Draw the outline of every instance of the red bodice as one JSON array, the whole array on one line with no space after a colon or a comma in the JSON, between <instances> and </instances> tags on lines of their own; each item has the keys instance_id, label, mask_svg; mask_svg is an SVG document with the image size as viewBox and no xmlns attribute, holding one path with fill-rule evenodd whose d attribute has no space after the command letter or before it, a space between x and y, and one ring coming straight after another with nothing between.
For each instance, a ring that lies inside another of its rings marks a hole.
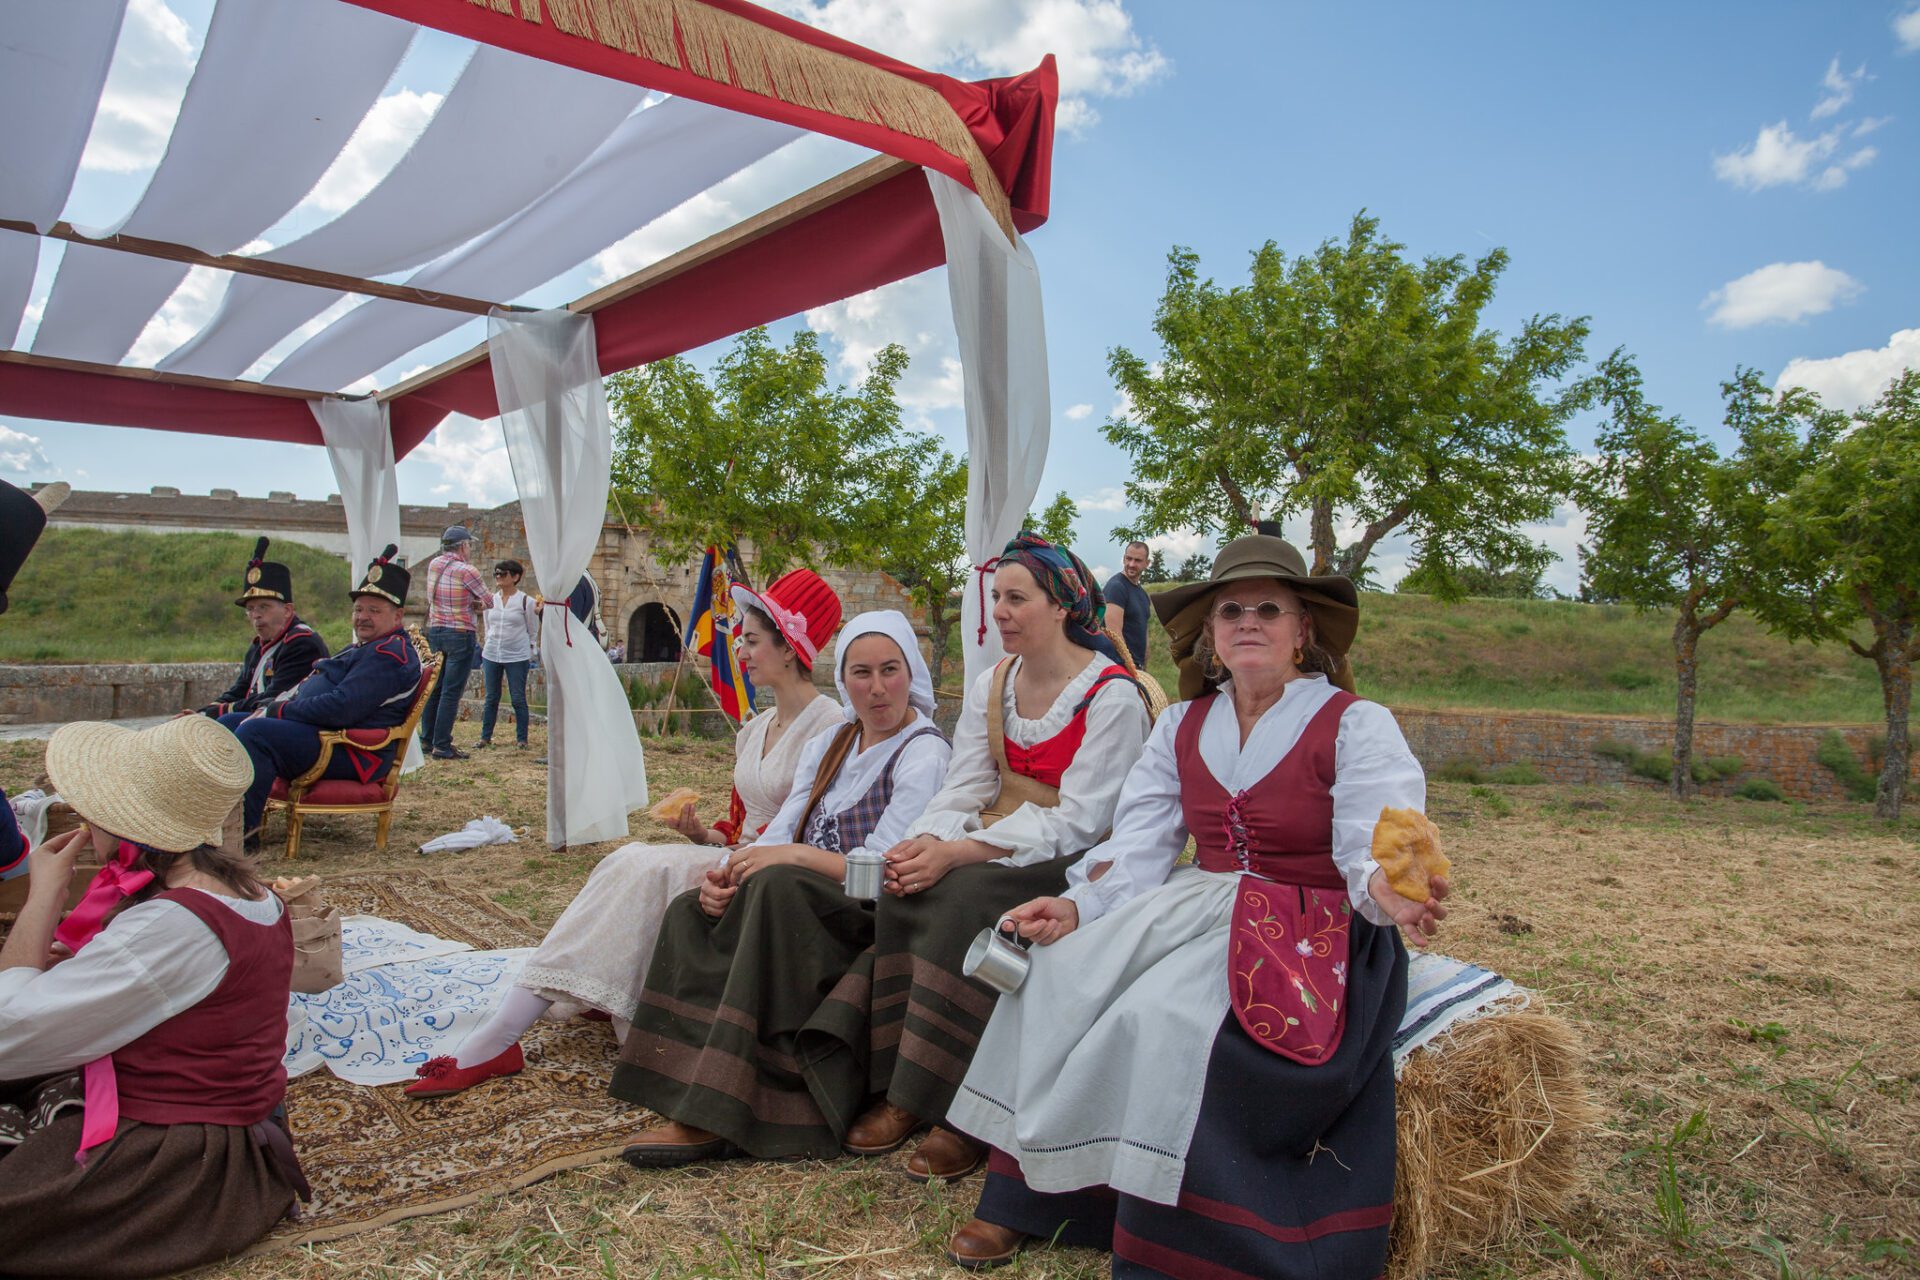
<instances>
[{"instance_id":1,"label":"red bodice","mask_svg":"<svg viewBox=\"0 0 1920 1280\"><path fill-rule=\"evenodd\" d=\"M1087 693L1075 707L1068 724L1053 736L1031 746L1022 747L1009 738L1003 740L1008 767L1014 772L1057 789L1065 772L1071 765L1085 739L1087 713L1096 695L1107 682L1117 679L1131 682L1131 674L1123 666L1111 665L1101 671Z\"/></svg>"}]
</instances>

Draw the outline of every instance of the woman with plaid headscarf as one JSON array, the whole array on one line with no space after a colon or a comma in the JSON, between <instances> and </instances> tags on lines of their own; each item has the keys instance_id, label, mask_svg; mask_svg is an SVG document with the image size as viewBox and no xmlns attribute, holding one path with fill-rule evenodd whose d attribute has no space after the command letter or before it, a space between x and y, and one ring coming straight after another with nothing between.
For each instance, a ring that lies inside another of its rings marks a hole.
<instances>
[{"instance_id":1,"label":"woman with plaid headscarf","mask_svg":"<svg viewBox=\"0 0 1920 1280\"><path fill-rule=\"evenodd\" d=\"M867 1156L895 1150L926 1125L938 1125L961 1082L995 1000L994 990L961 974L970 940L1012 906L1065 888L1067 869L1109 830L1125 774L1142 750L1151 723L1146 697L1103 633L1103 595L1078 555L1024 531L987 568L993 571L991 617L1010 656L972 684L955 727L953 755L943 786L902 841L888 851L887 888L878 906L870 970L855 971L843 985L862 999L828 1006L845 1015L838 1025L815 1025L801 1040L808 1061L863 1070L874 1102L845 1132L845 1150ZM908 1173L917 1180L959 1177L979 1166L985 1148L950 1130L937 1127L909 1160Z\"/></svg>"}]
</instances>

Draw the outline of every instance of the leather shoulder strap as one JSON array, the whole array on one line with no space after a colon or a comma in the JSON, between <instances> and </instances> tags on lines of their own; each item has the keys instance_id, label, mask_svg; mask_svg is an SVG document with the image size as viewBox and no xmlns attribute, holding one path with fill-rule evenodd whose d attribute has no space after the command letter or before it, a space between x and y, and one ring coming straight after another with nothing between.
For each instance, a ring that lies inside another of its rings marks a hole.
<instances>
[{"instance_id":1,"label":"leather shoulder strap","mask_svg":"<svg viewBox=\"0 0 1920 1280\"><path fill-rule=\"evenodd\" d=\"M830 788L851 752L860 732L860 723L855 720L846 723L838 730L824 753L810 788L809 798L797 824L792 838L797 842L803 842L807 828L825 793Z\"/></svg>"},{"instance_id":2,"label":"leather shoulder strap","mask_svg":"<svg viewBox=\"0 0 1920 1280\"><path fill-rule=\"evenodd\" d=\"M1005 749L1005 731L1004 708L1006 687L1014 660L1009 656L997 664L991 677L986 712L986 725L989 751L1003 780L1011 771Z\"/></svg>"}]
</instances>

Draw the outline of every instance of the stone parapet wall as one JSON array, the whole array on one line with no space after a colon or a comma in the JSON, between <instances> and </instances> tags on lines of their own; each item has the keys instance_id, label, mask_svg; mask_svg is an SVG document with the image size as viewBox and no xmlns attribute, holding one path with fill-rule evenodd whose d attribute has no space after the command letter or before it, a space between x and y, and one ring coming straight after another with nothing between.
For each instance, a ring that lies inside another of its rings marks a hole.
<instances>
[{"instance_id":1,"label":"stone parapet wall","mask_svg":"<svg viewBox=\"0 0 1920 1280\"><path fill-rule=\"evenodd\" d=\"M162 715L210 703L233 682L239 668L237 663L0 665L0 724L56 723L77 720L119 719Z\"/></svg>"},{"instance_id":2,"label":"stone parapet wall","mask_svg":"<svg viewBox=\"0 0 1920 1280\"><path fill-rule=\"evenodd\" d=\"M1431 774L1450 761L1466 761L1483 767L1522 763L1532 766L1548 782L1566 784L1619 784L1630 780L1654 786L1649 780L1633 778L1625 764L1596 754L1596 746L1609 741L1627 743L1647 753L1672 751L1673 723L1659 720L1518 713L1435 711L1395 708L1395 715L1416 757ZM1693 751L1696 758L1737 757L1742 763L1740 771L1724 781L1701 785L1706 794L1729 794L1748 778L1764 778L1776 784L1791 799L1814 801L1846 800L1845 790L1833 773L1814 759L1820 742L1830 732L1838 731L1865 768L1870 742L1882 732L1878 725L1742 725L1701 722L1695 725ZM1915 759L1915 778L1920 782L1920 758Z\"/></svg>"}]
</instances>

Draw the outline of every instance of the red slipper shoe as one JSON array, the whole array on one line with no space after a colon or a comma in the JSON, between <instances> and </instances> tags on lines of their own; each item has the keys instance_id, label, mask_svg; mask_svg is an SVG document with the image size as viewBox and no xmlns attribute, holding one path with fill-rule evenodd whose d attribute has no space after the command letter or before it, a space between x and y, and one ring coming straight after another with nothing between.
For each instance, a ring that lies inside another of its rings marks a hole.
<instances>
[{"instance_id":1,"label":"red slipper shoe","mask_svg":"<svg viewBox=\"0 0 1920 1280\"><path fill-rule=\"evenodd\" d=\"M405 1086L404 1093L413 1098L433 1098L461 1092L490 1078L515 1075L524 1069L524 1058L520 1045L515 1043L493 1058L472 1067L460 1068L454 1056L438 1056L415 1070L419 1080Z\"/></svg>"}]
</instances>

